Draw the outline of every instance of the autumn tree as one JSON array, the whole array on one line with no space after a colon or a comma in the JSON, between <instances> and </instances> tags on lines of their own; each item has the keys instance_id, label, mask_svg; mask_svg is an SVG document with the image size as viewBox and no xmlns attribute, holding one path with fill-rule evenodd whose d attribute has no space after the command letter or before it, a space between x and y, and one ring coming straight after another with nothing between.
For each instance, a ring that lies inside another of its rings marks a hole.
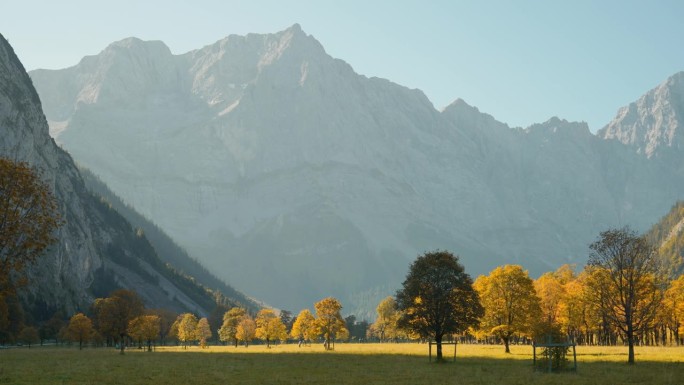
<instances>
[{"instance_id":1,"label":"autumn tree","mask_svg":"<svg viewBox=\"0 0 684 385\"><path fill-rule=\"evenodd\" d=\"M255 338L257 326L255 322L250 316L246 314L242 317L238 323L236 331L236 337L238 341L244 342L246 348L248 346L250 341L251 341Z\"/></svg>"},{"instance_id":2,"label":"autumn tree","mask_svg":"<svg viewBox=\"0 0 684 385\"><path fill-rule=\"evenodd\" d=\"M411 264L402 289L396 293L397 308L402 312L399 322L399 326L411 330L425 338L432 337L437 345L437 362L442 361L442 338L449 333L461 333L478 324L483 311L477 292L473 289L472 280L458 261L458 257L447 251L437 251L422 254Z\"/></svg>"},{"instance_id":3,"label":"autumn tree","mask_svg":"<svg viewBox=\"0 0 684 385\"><path fill-rule=\"evenodd\" d=\"M18 334L23 326L23 311L15 290L27 283L25 268L33 264L56 239L55 230L62 224L56 198L52 194L51 189L27 163L14 161L0 157L0 340L5 342Z\"/></svg>"},{"instance_id":4,"label":"autumn tree","mask_svg":"<svg viewBox=\"0 0 684 385\"><path fill-rule=\"evenodd\" d=\"M188 342L195 341L197 340L197 327L198 319L194 314L190 313L184 313L179 315L177 321L177 337L180 342L183 343L184 348L187 349Z\"/></svg>"},{"instance_id":5,"label":"autumn tree","mask_svg":"<svg viewBox=\"0 0 684 385\"><path fill-rule=\"evenodd\" d=\"M509 345L512 336L518 333L531 333L536 320L540 318L540 309L539 300L536 294L533 281L520 265L506 265L495 268L488 276L479 276L474 285L479 295L485 310L481 325L486 332L499 338L504 342L506 353L510 353Z\"/></svg>"},{"instance_id":6,"label":"autumn tree","mask_svg":"<svg viewBox=\"0 0 684 385\"><path fill-rule=\"evenodd\" d=\"M559 278L552 272L547 272L534 281L534 286L538 297L540 301L540 307L544 322L551 324L557 324L561 316L562 306L565 296L565 287Z\"/></svg>"},{"instance_id":7,"label":"autumn tree","mask_svg":"<svg viewBox=\"0 0 684 385\"><path fill-rule=\"evenodd\" d=\"M82 313L78 313L71 318L67 328L67 337L70 341L79 343L79 350L81 350L83 343L89 341L94 332L92 321L86 316Z\"/></svg>"},{"instance_id":8,"label":"autumn tree","mask_svg":"<svg viewBox=\"0 0 684 385\"><path fill-rule=\"evenodd\" d=\"M57 339L58 331L64 326L63 313L58 311L53 314L53 316L42 325L39 330L39 334L41 339L41 345L45 340L52 339Z\"/></svg>"},{"instance_id":9,"label":"autumn tree","mask_svg":"<svg viewBox=\"0 0 684 385\"><path fill-rule=\"evenodd\" d=\"M378 337L381 341L385 341L385 339L397 338L399 333L398 323L401 316L401 312L398 309L396 300L392 296L388 296L379 303L376 309L377 317L376 321L371 326L372 333Z\"/></svg>"},{"instance_id":10,"label":"autumn tree","mask_svg":"<svg viewBox=\"0 0 684 385\"><path fill-rule=\"evenodd\" d=\"M202 318L197 322L196 331L196 338L199 340L201 348L207 348L207 340L211 338L212 334L210 326L207 318Z\"/></svg>"},{"instance_id":11,"label":"autumn tree","mask_svg":"<svg viewBox=\"0 0 684 385\"><path fill-rule=\"evenodd\" d=\"M342 306L338 300L332 297L327 297L318 302L314 305L316 313L316 323L319 333L325 338L324 346L326 350L332 349L330 342L347 334L346 324L340 313Z\"/></svg>"},{"instance_id":12,"label":"autumn tree","mask_svg":"<svg viewBox=\"0 0 684 385\"><path fill-rule=\"evenodd\" d=\"M128 332L131 337L139 342L146 341L147 343L147 348L148 352L152 352L152 342L160 337L161 318L156 315L142 315L144 316L139 316L130 321L128 327Z\"/></svg>"},{"instance_id":13,"label":"autumn tree","mask_svg":"<svg viewBox=\"0 0 684 385\"><path fill-rule=\"evenodd\" d=\"M586 273L583 271L574 279L568 282L564 286L565 295L561 301L559 322L569 336L579 343L591 343L592 332L595 327L595 321L597 318L596 312L589 301L586 300L587 296L586 285Z\"/></svg>"},{"instance_id":14,"label":"autumn tree","mask_svg":"<svg viewBox=\"0 0 684 385\"><path fill-rule=\"evenodd\" d=\"M656 311L662 299L662 275L656 250L644 237L637 236L635 232L628 228L608 230L600 233L598 240L590 245L591 252L588 263L588 267L595 270L601 279L591 280L591 290L594 294L594 300L603 311L613 326L620 330L628 345L628 364L634 364L634 349L635 337L644 332L650 325L656 315Z\"/></svg>"},{"instance_id":15,"label":"autumn tree","mask_svg":"<svg viewBox=\"0 0 684 385\"><path fill-rule=\"evenodd\" d=\"M171 328L177 317L177 315L175 312L165 309L151 309L147 311L147 314L159 317L159 334L158 338L161 345L165 345L166 339L170 336L171 332Z\"/></svg>"},{"instance_id":16,"label":"autumn tree","mask_svg":"<svg viewBox=\"0 0 684 385\"><path fill-rule=\"evenodd\" d=\"M219 334L220 340L224 342L233 341L236 348L238 346L237 329L240 322L243 318L247 314L245 308L234 307L226 312L223 316L223 323L219 330Z\"/></svg>"},{"instance_id":17,"label":"autumn tree","mask_svg":"<svg viewBox=\"0 0 684 385\"><path fill-rule=\"evenodd\" d=\"M93 305L93 312L96 316L96 322L98 330L105 336L111 338L118 338L120 345L120 353L124 355L125 339L128 334L128 325L131 320L143 314L144 308L143 303L139 296L135 292L130 290L121 289L113 292L111 296L107 298L98 298Z\"/></svg>"},{"instance_id":18,"label":"autumn tree","mask_svg":"<svg viewBox=\"0 0 684 385\"><path fill-rule=\"evenodd\" d=\"M40 342L40 338L38 330L35 327L29 326L23 328L19 334L17 340L27 345L30 350L31 345Z\"/></svg>"},{"instance_id":19,"label":"autumn tree","mask_svg":"<svg viewBox=\"0 0 684 385\"><path fill-rule=\"evenodd\" d=\"M267 342L267 348L270 348L270 341L280 339L285 339L287 336L286 328L279 317L270 309L263 309L258 312L255 322L257 326L256 331L256 337Z\"/></svg>"},{"instance_id":20,"label":"autumn tree","mask_svg":"<svg viewBox=\"0 0 684 385\"><path fill-rule=\"evenodd\" d=\"M301 346L301 342L306 341L311 341L319 335L318 330L316 324L315 318L308 309L303 309L297 316L294 322L290 333L291 337L299 340L300 342L299 346Z\"/></svg>"},{"instance_id":21,"label":"autumn tree","mask_svg":"<svg viewBox=\"0 0 684 385\"><path fill-rule=\"evenodd\" d=\"M668 327L674 336L674 339L677 345L681 345L680 328L684 321L684 275L680 275L677 279L671 281L665 293L663 304L663 311L666 315L667 323Z\"/></svg>"},{"instance_id":22,"label":"autumn tree","mask_svg":"<svg viewBox=\"0 0 684 385\"><path fill-rule=\"evenodd\" d=\"M48 185L41 180L39 175L25 162L16 162L0 157L0 294L7 291L11 291L25 283L25 279L22 274L24 268L32 263L56 240L55 231L61 223L57 201Z\"/></svg>"}]
</instances>

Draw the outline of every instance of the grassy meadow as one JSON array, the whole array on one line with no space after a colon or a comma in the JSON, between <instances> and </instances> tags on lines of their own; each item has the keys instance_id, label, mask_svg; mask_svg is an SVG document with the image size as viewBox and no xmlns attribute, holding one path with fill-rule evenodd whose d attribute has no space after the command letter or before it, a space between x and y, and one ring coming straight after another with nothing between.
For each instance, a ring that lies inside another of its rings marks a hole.
<instances>
[{"instance_id":1,"label":"grassy meadow","mask_svg":"<svg viewBox=\"0 0 684 385\"><path fill-rule=\"evenodd\" d=\"M81 351L73 347L20 348L0 350L0 384L318 384L599 384L684 384L684 347L637 347L636 366L627 366L627 347L578 347L578 371L558 374L539 373L532 370L532 348L528 346L512 346L512 354L503 354L503 346L481 345L458 345L456 362L437 364L428 362L426 344L338 344L333 352L325 352L319 344L299 348L296 344L280 345L268 349L262 345L231 347L190 348L162 347L151 353L129 348L123 356L116 349L86 348ZM452 358L453 346L445 346L446 357Z\"/></svg>"}]
</instances>

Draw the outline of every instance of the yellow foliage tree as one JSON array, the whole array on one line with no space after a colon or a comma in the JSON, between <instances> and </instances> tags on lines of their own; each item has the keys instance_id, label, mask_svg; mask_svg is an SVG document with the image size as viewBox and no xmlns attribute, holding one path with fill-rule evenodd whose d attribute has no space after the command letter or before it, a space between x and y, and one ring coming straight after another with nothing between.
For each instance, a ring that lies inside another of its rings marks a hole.
<instances>
[{"instance_id":1,"label":"yellow foliage tree","mask_svg":"<svg viewBox=\"0 0 684 385\"><path fill-rule=\"evenodd\" d=\"M212 334L210 326L207 318L202 318L197 322L196 329L196 337L200 342L200 348L207 348L207 340L211 338Z\"/></svg>"},{"instance_id":2,"label":"yellow foliage tree","mask_svg":"<svg viewBox=\"0 0 684 385\"><path fill-rule=\"evenodd\" d=\"M540 307L544 321L550 324L557 324L560 317L561 305L565 296L565 289L559 278L553 272L547 272L534 281L534 285L537 295L540 300Z\"/></svg>"},{"instance_id":3,"label":"yellow foliage tree","mask_svg":"<svg viewBox=\"0 0 684 385\"><path fill-rule=\"evenodd\" d=\"M511 337L517 333L530 334L536 321L540 318L540 311L539 299L536 294L533 281L522 267L518 265L506 265L495 268L488 276L481 276L475 281L474 286L478 293L485 312L480 325L486 332L503 340L506 353L510 353L509 345Z\"/></svg>"},{"instance_id":4,"label":"yellow foliage tree","mask_svg":"<svg viewBox=\"0 0 684 385\"><path fill-rule=\"evenodd\" d=\"M674 336L675 342L679 345L681 344L680 329L684 321L684 275L680 275L677 279L671 281L665 293L662 307L667 317L667 323L668 327Z\"/></svg>"},{"instance_id":5,"label":"yellow foliage tree","mask_svg":"<svg viewBox=\"0 0 684 385\"><path fill-rule=\"evenodd\" d=\"M349 335L346 328L346 324L340 313L342 306L338 300L332 297L328 297L323 299L315 304L316 317L316 324L320 333L322 334L325 340L324 347L327 351L333 349L331 342L338 338L342 338Z\"/></svg>"},{"instance_id":6,"label":"yellow foliage tree","mask_svg":"<svg viewBox=\"0 0 684 385\"><path fill-rule=\"evenodd\" d=\"M178 316L177 323L177 337L179 341L183 343L184 348L187 349L188 342L195 341L197 340L197 325L198 321L196 315L189 313L184 313Z\"/></svg>"},{"instance_id":7,"label":"yellow foliage tree","mask_svg":"<svg viewBox=\"0 0 684 385\"><path fill-rule=\"evenodd\" d=\"M256 322L257 327L255 331L256 337L267 342L267 348L270 348L270 342L280 339L282 340L287 338L287 333L286 328L279 317L270 309L261 309L257 315Z\"/></svg>"},{"instance_id":8,"label":"yellow foliage tree","mask_svg":"<svg viewBox=\"0 0 684 385\"><path fill-rule=\"evenodd\" d=\"M297 316L293 324L292 329L290 333L291 337L299 340L299 347L305 341L310 341L314 339L319 335L314 317L308 309L303 309Z\"/></svg>"},{"instance_id":9,"label":"yellow foliage tree","mask_svg":"<svg viewBox=\"0 0 684 385\"><path fill-rule=\"evenodd\" d=\"M79 343L79 350L81 350L84 342L88 342L94 333L94 329L91 320L86 316L82 313L78 313L71 318L69 323L67 327L67 337L70 341Z\"/></svg>"},{"instance_id":10,"label":"yellow foliage tree","mask_svg":"<svg viewBox=\"0 0 684 385\"><path fill-rule=\"evenodd\" d=\"M224 342L233 341L236 348L238 345L238 338L236 337L238 325L245 315L247 314L245 308L234 307L224 313L223 319L223 323L219 331L219 336L220 340Z\"/></svg>"},{"instance_id":11,"label":"yellow foliage tree","mask_svg":"<svg viewBox=\"0 0 684 385\"><path fill-rule=\"evenodd\" d=\"M399 329L398 324L401 314L401 313L398 309L396 301L393 296L388 296L379 303L376 309L377 317L376 321L371 326L371 333L382 341L389 339L396 338L399 336Z\"/></svg>"},{"instance_id":12,"label":"yellow foliage tree","mask_svg":"<svg viewBox=\"0 0 684 385\"><path fill-rule=\"evenodd\" d=\"M238 324L236 334L236 338L240 341L244 342L246 348L248 346L250 341L254 340L256 333L256 322L248 315L244 315Z\"/></svg>"},{"instance_id":13,"label":"yellow foliage tree","mask_svg":"<svg viewBox=\"0 0 684 385\"><path fill-rule=\"evenodd\" d=\"M155 315L145 315L143 316L139 316L130 321L128 326L129 334L133 339L140 342L145 341L147 342L147 348L148 352L152 352L152 342L160 337L160 330L161 320L159 316Z\"/></svg>"}]
</instances>

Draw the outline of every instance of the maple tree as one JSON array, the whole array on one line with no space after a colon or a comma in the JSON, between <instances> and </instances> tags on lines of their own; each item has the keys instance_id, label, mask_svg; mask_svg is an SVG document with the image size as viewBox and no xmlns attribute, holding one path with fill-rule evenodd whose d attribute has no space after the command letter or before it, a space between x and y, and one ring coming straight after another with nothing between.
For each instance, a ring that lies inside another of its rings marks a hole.
<instances>
[{"instance_id":1,"label":"maple tree","mask_svg":"<svg viewBox=\"0 0 684 385\"><path fill-rule=\"evenodd\" d=\"M344 337L348 332L346 328L346 324L340 312L342 308L341 304L336 298L328 297L314 304L316 315L316 323L318 332L324 337L324 348L327 350L332 350L331 342L338 338Z\"/></svg>"},{"instance_id":2,"label":"maple tree","mask_svg":"<svg viewBox=\"0 0 684 385\"><path fill-rule=\"evenodd\" d=\"M449 333L459 333L464 332L470 327L478 325L483 312L478 294L473 288L473 281L458 261L458 257L447 251L428 252L417 258L411 265L402 289L397 292L396 297L397 305L402 314L399 320L399 325L418 334L424 338L433 338L437 346L436 358L438 362L442 361L442 338Z\"/></svg>"},{"instance_id":3,"label":"maple tree","mask_svg":"<svg viewBox=\"0 0 684 385\"><path fill-rule=\"evenodd\" d=\"M236 348L238 346L237 329L239 324L243 317L247 314L245 308L234 307L224 313L223 318L223 323L219 331L219 336L220 340L224 342L233 341Z\"/></svg>"},{"instance_id":4,"label":"maple tree","mask_svg":"<svg viewBox=\"0 0 684 385\"><path fill-rule=\"evenodd\" d=\"M71 317L70 321L67 327L67 338L71 341L79 343L79 350L81 350L84 342L89 341L92 336L94 332L92 321L86 316L82 313L79 313Z\"/></svg>"},{"instance_id":5,"label":"maple tree","mask_svg":"<svg viewBox=\"0 0 684 385\"><path fill-rule=\"evenodd\" d=\"M485 311L481 321L481 326L486 332L499 338L504 342L506 353L510 353L509 345L512 336L517 333L524 333L531 334L535 322L540 316L540 308L539 299L536 294L533 281L522 267L518 265L506 265L495 268L488 276L479 276L473 285L480 296Z\"/></svg>"}]
</instances>

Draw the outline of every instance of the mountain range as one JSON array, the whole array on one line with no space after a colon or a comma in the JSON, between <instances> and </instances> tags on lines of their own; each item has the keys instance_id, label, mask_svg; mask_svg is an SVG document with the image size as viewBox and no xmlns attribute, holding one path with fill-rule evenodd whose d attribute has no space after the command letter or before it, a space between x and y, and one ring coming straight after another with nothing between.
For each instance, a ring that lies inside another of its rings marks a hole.
<instances>
[{"instance_id":1,"label":"mountain range","mask_svg":"<svg viewBox=\"0 0 684 385\"><path fill-rule=\"evenodd\" d=\"M61 311L67 316L79 311L87 311L95 298L108 296L113 290L121 288L135 290L149 308L164 308L175 311L191 311L206 316L216 305L217 291L213 291L162 260L144 234L129 223L102 198L88 191L81 175L70 155L57 146L49 134L49 128L39 98L27 73L8 42L0 34L0 155L11 160L26 162L39 173L42 179L54 193L63 223L56 233L56 243L27 271L29 284L18 292L33 323L51 317L54 312ZM242 304L253 308L257 306L239 293L229 292L230 297L223 297L225 304Z\"/></svg>"},{"instance_id":2,"label":"mountain range","mask_svg":"<svg viewBox=\"0 0 684 385\"><path fill-rule=\"evenodd\" d=\"M83 167L95 174L122 200L156 224L213 273L243 291L277 307L296 310L307 307L320 298L331 295L341 299L347 312L370 318L377 301L398 288L411 261L421 252L445 248L459 255L470 275L482 274L503 263L521 263L534 276L564 263L585 263L589 245L603 229L627 225L644 232L683 195L681 132L683 73L675 75L637 101L619 111L615 119L594 135L586 125L556 118L525 128L512 128L459 99L439 112L420 90L410 89L384 79L361 76L346 62L330 57L316 39L296 25L275 34L231 35L211 45L175 56L164 43L130 38L113 43L97 55L85 57L77 65L61 70L37 70L30 73L43 105L53 138Z\"/></svg>"}]
</instances>

